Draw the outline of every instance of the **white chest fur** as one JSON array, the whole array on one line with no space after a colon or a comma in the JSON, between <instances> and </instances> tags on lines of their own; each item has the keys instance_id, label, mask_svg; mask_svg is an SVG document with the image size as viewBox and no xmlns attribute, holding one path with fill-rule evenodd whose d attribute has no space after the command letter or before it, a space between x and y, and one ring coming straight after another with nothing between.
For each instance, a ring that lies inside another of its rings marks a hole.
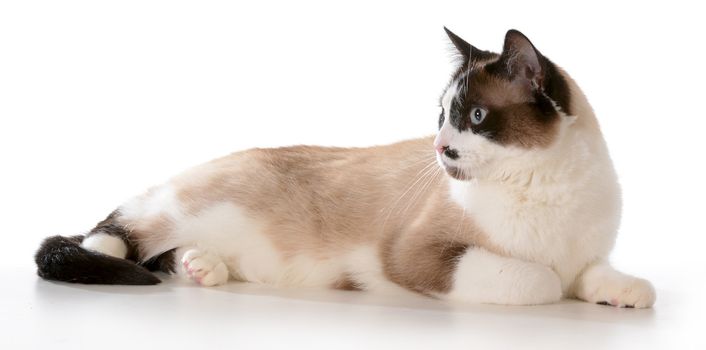
<instances>
[{"instance_id":1,"label":"white chest fur","mask_svg":"<svg viewBox=\"0 0 706 350\"><path fill-rule=\"evenodd\" d=\"M528 184L521 186L475 181L451 181L451 194L454 201L464 207L466 215L470 216L495 246L499 247L509 256L523 260L541 263L554 269L561 278L563 290L567 290L577 275L588 263L607 256L612 248L619 220L620 206L615 178L603 179L593 176L545 184Z\"/></svg>"}]
</instances>

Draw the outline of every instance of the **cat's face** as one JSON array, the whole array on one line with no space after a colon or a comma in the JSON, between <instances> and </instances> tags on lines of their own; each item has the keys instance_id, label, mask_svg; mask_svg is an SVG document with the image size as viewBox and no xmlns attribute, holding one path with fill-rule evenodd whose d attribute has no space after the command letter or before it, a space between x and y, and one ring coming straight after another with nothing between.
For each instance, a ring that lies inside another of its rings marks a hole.
<instances>
[{"instance_id":1,"label":"cat's face","mask_svg":"<svg viewBox=\"0 0 706 350\"><path fill-rule=\"evenodd\" d=\"M569 113L570 94L567 82L556 66L538 52L526 37L513 29L507 33L502 54L497 54L477 49L447 30L449 36L464 60L462 65L455 74L441 98L441 113L439 117L439 132L435 141L438 161L453 178L467 180L495 170L504 164L520 159L530 153L535 155L550 146L559 136L559 125Z\"/></svg>"}]
</instances>

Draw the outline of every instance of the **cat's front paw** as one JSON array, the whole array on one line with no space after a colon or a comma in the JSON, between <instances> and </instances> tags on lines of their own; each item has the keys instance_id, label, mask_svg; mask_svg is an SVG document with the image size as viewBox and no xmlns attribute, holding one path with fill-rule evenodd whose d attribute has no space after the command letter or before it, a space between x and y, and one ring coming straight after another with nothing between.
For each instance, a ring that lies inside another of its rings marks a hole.
<instances>
[{"instance_id":1,"label":"cat's front paw","mask_svg":"<svg viewBox=\"0 0 706 350\"><path fill-rule=\"evenodd\" d=\"M185 252L181 260L184 273L191 279L203 286L215 286L227 283L229 273L226 266L217 255L196 249L192 249Z\"/></svg>"},{"instance_id":2,"label":"cat's front paw","mask_svg":"<svg viewBox=\"0 0 706 350\"><path fill-rule=\"evenodd\" d=\"M603 305L609 305L618 307L635 308L647 308L652 306L656 299L656 293L650 282L646 280L632 277L628 280L618 282L614 281L601 285L595 290L591 301Z\"/></svg>"},{"instance_id":3,"label":"cat's front paw","mask_svg":"<svg viewBox=\"0 0 706 350\"><path fill-rule=\"evenodd\" d=\"M597 271L592 271L583 276L582 280L577 289L576 293L578 297L586 301L602 305L608 305L617 307L634 308L647 308L654 305L656 298L656 293L654 288L651 283L647 280L623 274L611 269L597 269Z\"/></svg>"}]
</instances>

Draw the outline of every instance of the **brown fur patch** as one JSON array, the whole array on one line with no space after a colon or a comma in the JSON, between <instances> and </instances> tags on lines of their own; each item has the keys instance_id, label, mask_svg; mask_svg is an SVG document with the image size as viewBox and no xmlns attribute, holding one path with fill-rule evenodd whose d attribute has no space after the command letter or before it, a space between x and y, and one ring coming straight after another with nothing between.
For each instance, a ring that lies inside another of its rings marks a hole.
<instances>
[{"instance_id":1,"label":"brown fur patch","mask_svg":"<svg viewBox=\"0 0 706 350\"><path fill-rule=\"evenodd\" d=\"M453 276L458 260L470 246L465 243L439 240L403 247L397 246L400 241L390 241L391 245L387 254L387 260L385 265L388 278L394 282L408 289L425 294L449 292L453 284Z\"/></svg>"},{"instance_id":2,"label":"brown fur patch","mask_svg":"<svg viewBox=\"0 0 706 350\"><path fill-rule=\"evenodd\" d=\"M452 125L461 131L470 130L503 145L511 145L528 148L549 146L556 137L560 116L546 97L534 91L526 84L488 73L481 67L472 70L460 79L459 84L466 86L459 90L462 95L457 98L452 106ZM471 121L470 114L475 107L484 108L487 112L485 120L476 126Z\"/></svg>"},{"instance_id":3,"label":"brown fur patch","mask_svg":"<svg viewBox=\"0 0 706 350\"><path fill-rule=\"evenodd\" d=\"M442 293L448 292L453 285L453 276L459 258L472 246L480 246L494 252L501 253L499 249L489 242L486 236L481 232L469 217L463 215L463 210L448 200L446 187L435 188L435 193L440 194L428 200L424 209L420 212L416 220L408 225L405 230L394 235L389 236L383 244L382 259L387 277L394 282L408 289L425 294Z\"/></svg>"},{"instance_id":4,"label":"brown fur patch","mask_svg":"<svg viewBox=\"0 0 706 350\"><path fill-rule=\"evenodd\" d=\"M343 276L343 277L335 282L332 287L334 289L349 291L358 291L363 290L348 276Z\"/></svg>"}]
</instances>

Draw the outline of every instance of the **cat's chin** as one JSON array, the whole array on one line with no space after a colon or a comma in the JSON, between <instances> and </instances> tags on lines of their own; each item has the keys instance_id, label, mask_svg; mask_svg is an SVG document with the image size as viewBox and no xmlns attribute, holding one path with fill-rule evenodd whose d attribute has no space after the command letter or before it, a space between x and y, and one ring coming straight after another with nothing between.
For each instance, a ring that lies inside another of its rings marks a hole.
<instances>
[{"instance_id":1,"label":"cat's chin","mask_svg":"<svg viewBox=\"0 0 706 350\"><path fill-rule=\"evenodd\" d=\"M472 179L473 178L471 174L468 170L464 170L458 167L446 165L444 163L444 168L448 175L457 180L463 181L467 181Z\"/></svg>"}]
</instances>

